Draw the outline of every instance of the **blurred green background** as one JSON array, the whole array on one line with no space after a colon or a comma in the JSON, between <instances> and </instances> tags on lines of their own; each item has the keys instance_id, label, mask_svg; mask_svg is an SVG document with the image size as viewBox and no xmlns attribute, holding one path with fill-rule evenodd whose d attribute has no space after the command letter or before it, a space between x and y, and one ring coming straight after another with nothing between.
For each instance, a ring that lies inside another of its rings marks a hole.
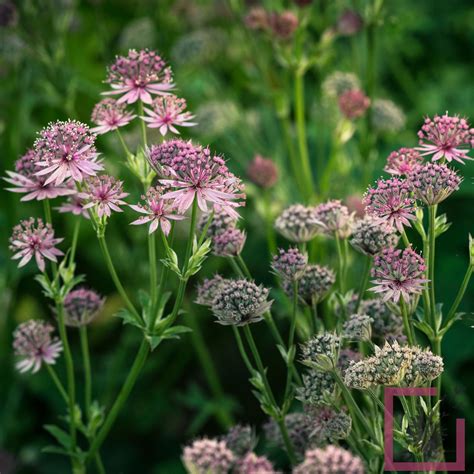
<instances>
[{"instance_id":1,"label":"blurred green background","mask_svg":"<svg viewBox=\"0 0 474 474\"><path fill-rule=\"evenodd\" d=\"M69 0L21 1L10 12L2 3L0 19L0 176L13 167L14 161L32 144L36 132L52 120L74 118L88 123L92 107L99 99L107 63L130 48L156 48L172 65L179 95L187 99L190 110L196 113L199 126L183 135L208 144L228 159L232 170L244 177L246 166L256 153L270 157L283 166L287 156L268 85L257 72L255 52L272 54L256 34L250 42L238 6L222 1ZM265 420L252 394L230 331L213 323L210 313L192 304L195 281L190 284L186 322L196 330L177 341L167 342L151 357L123 413L104 446L103 457L109 472L183 473L179 458L183 444L198 434L218 435L225 430L215 415L223 405L232 412L234 419L258 426ZM396 0L386 0L383 23L377 30L377 96L391 99L403 109L407 119L403 132L381 137L378 142L379 160L371 178L381 176L384 158L395 148L416 145L416 133L424 116L447 111L474 118L474 62L474 2L467 0ZM50 317L51 311L33 278L33 266L19 272L9 259L8 240L12 226L21 218L41 214L36 203L19 204L19 197L1 189L0 234L0 472L57 473L68 470L64 459L41 453L41 448L51 441L41 425L54 421L63 406L45 373L30 377L20 376L12 369L11 332L18 322L30 317ZM109 297L104 314L91 329L96 394L110 402L134 355L140 335L113 317L121 303L105 270L93 232L83 224L78 255L78 272L87 274L87 284ZM474 464L474 334L469 319L457 324L445 340L444 349L448 388L445 420L449 460L454 454L454 417L467 418L467 449L472 468ZM440 301L452 302L467 262L467 234L473 231L474 205L473 164L462 167L465 180L461 190L441 206L454 226L440 238L437 266ZM364 31L353 37L337 39L324 63L306 77L306 100L310 153L316 176L319 164L324 161L331 124L320 113L320 86L325 77L334 70L353 71L364 81ZM108 231L109 243L127 287L137 289L146 278L146 245L143 234L128 226L129 218L114 215ZM258 212L263 197L251 185L243 225L249 234L244 256L257 280L271 285L264 231ZM362 193L367 186L349 153L343 170L333 172L329 197L336 198ZM328 28L347 6L363 12L367 2L313 0L314 17ZM272 379L277 385L282 369L279 356L262 325L255 328ZM199 350L206 345L226 393L216 401L202 368L206 354ZM116 142L102 137L97 140L111 170L127 179ZM296 198L291 181L284 174L272 199L276 208ZM70 236L73 222L68 217L54 218L58 235ZM224 262L214 258L205 264L204 274L228 270ZM468 313L474 309L472 284L462 308ZM266 2L269 7L299 9L294 3ZM138 135L130 128L126 139L133 143ZM139 192L126 182L124 187L138 197ZM7 471L13 457L18 470ZM354 277L361 262L354 261Z\"/></svg>"}]
</instances>

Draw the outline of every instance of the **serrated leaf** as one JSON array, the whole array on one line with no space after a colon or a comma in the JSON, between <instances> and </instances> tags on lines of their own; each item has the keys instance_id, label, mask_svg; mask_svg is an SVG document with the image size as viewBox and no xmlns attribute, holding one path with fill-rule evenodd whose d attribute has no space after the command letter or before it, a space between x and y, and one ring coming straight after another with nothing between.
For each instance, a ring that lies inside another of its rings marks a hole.
<instances>
[{"instance_id":1,"label":"serrated leaf","mask_svg":"<svg viewBox=\"0 0 474 474\"><path fill-rule=\"evenodd\" d=\"M62 446L68 449L72 447L71 439L69 434L57 426L55 425L44 425L44 429L50 433Z\"/></svg>"},{"instance_id":2,"label":"serrated leaf","mask_svg":"<svg viewBox=\"0 0 474 474\"><path fill-rule=\"evenodd\" d=\"M142 322L137 320L136 316L131 313L128 309L124 308L122 308L116 313L116 317L122 319L124 325L125 324L129 324L143 330L144 326Z\"/></svg>"}]
</instances>

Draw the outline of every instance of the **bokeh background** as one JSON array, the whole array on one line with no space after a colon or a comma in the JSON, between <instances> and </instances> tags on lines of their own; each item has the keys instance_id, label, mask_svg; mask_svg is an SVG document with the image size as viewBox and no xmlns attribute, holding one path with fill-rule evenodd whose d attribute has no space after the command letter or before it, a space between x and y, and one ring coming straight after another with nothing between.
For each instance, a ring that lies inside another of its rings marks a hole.
<instances>
[{"instance_id":1,"label":"bokeh background","mask_svg":"<svg viewBox=\"0 0 474 474\"><path fill-rule=\"evenodd\" d=\"M105 0L20 0L0 3L0 172L1 176L32 143L38 130L52 120L74 118L86 122L104 87L105 67L118 54L145 47L157 49L172 65L180 94L196 115L199 126L184 134L224 154L235 173L245 177L246 166L256 153L273 158L283 168L287 157L269 82L261 77L256 63L259 55L271 54L262 39L246 30L241 19L247 6L237 2L202 0L189 1ZM210 314L192 304L195 281L191 282L184 319L195 330L178 341L167 342L150 358L127 406L103 448L103 457L110 472L183 473L179 458L183 443L198 435L223 433L227 419L221 415L223 406L237 420L258 426L265 421L249 389L246 373L234 345L231 332L213 322ZM376 90L379 97L392 99L404 112L407 121L402 131L378 139L379 163L371 171L371 179L380 176L386 154L402 146L414 146L423 116L447 111L474 118L474 62L474 4L468 0L386 0L383 22L377 27ZM8 240L12 226L21 218L42 212L36 204L20 204L18 197L0 188L0 473L66 473L66 460L40 452L51 441L41 425L55 421L61 402L44 372L30 378L16 374L11 349L11 333L17 323L32 316L51 318L51 311L33 278L32 266L19 272L9 259ZM93 234L83 224L78 255L78 272L87 274L87 283L109 298L104 313L91 328L95 389L105 403L111 400L132 359L140 337L131 327L125 330L113 315L121 305L104 266ZM445 382L447 446L453 450L455 417L467 418L467 456L474 465L474 329L468 315L465 321L457 324L445 340L444 351L447 376ZM357 35L337 39L326 59L306 76L306 99L310 153L316 175L328 152L329 121L321 112L321 83L333 70L352 71L364 80L365 37L363 30ZM454 226L440 238L437 266L440 301L452 302L467 262L467 234L473 231L474 205L473 164L461 168L466 179L461 190L441 206ZM146 246L141 233L129 227L127 217L115 216L108 231L109 243L127 287L133 291L146 279ZM257 280L271 285L264 228L260 215L263 197L251 185L243 222L249 236L244 256ZM328 196L333 198L362 193L369 183L351 160L350 149L342 166L332 172ZM313 0L315 31L330 27L347 7L363 12L369 2ZM264 326L255 328L272 379L277 385L283 368ZM127 179L116 142L100 137L98 145L107 158L110 169ZM298 198L292 182L283 174L271 200L275 207ZM224 262L215 258L206 263L204 273L229 272ZM57 234L69 236L73 221L56 217ZM468 313L474 309L474 294L472 283L462 309ZM222 383L222 395L207 375L214 370ZM136 142L137 132L128 128L127 141ZM284 1L269 2L269 8L283 8ZM280 324L285 325L283 309L279 307ZM297 11L298 7L291 2L285 6ZM359 262L354 262L353 275L357 274Z\"/></svg>"}]
</instances>

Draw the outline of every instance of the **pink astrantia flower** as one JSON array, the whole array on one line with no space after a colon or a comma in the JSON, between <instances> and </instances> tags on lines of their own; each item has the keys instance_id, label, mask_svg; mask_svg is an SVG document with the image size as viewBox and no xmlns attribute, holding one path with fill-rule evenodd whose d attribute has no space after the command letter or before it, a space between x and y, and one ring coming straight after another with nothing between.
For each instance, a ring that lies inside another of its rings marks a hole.
<instances>
[{"instance_id":1,"label":"pink astrantia flower","mask_svg":"<svg viewBox=\"0 0 474 474\"><path fill-rule=\"evenodd\" d=\"M15 366L21 373L29 371L33 373L38 372L43 364L54 365L62 350L62 343L56 338L52 338L51 334L54 330L53 326L44 321L38 320L29 320L19 325L14 332L13 337L13 346L15 354L22 359Z\"/></svg>"},{"instance_id":2,"label":"pink astrantia flower","mask_svg":"<svg viewBox=\"0 0 474 474\"><path fill-rule=\"evenodd\" d=\"M398 229L402 234L404 226L411 227L410 220L416 219L415 214L415 201L411 194L411 190L407 181L397 178L392 178L388 180L378 180L376 187L369 188L364 196L363 202L366 206L366 213L387 222Z\"/></svg>"},{"instance_id":3,"label":"pink astrantia flower","mask_svg":"<svg viewBox=\"0 0 474 474\"><path fill-rule=\"evenodd\" d=\"M166 67L164 60L154 51L144 50L138 51L130 49L127 56L117 56L115 61L108 69L108 76L105 82L109 83L113 90L102 93L105 95L121 95L117 102L130 104L139 100L148 104L152 104L152 95L163 95L173 88L172 77L170 68Z\"/></svg>"},{"instance_id":4,"label":"pink astrantia flower","mask_svg":"<svg viewBox=\"0 0 474 474\"><path fill-rule=\"evenodd\" d=\"M26 220L23 220L13 228L12 236L10 239L10 250L14 251L13 260L21 259L17 267L22 267L28 263L34 255L37 265L42 273L45 269L45 263L44 258L57 262L57 256L65 255L55 247L59 243L64 239L55 237L51 224L45 224L39 219L30 218Z\"/></svg>"},{"instance_id":5,"label":"pink astrantia flower","mask_svg":"<svg viewBox=\"0 0 474 474\"><path fill-rule=\"evenodd\" d=\"M320 204L314 208L315 218L322 229L323 233L329 236L337 235L338 237L343 239L348 237L351 233L354 220L354 214L349 212L349 210L346 206L342 205L340 200L330 200L325 203Z\"/></svg>"},{"instance_id":6,"label":"pink astrantia flower","mask_svg":"<svg viewBox=\"0 0 474 474\"><path fill-rule=\"evenodd\" d=\"M448 116L447 113L442 116L435 115L434 119L426 118L423 125L418 133L420 147L416 148L424 155L432 155L432 161L436 161L444 158L449 162L453 160L463 164L465 159L473 159L466 155L473 146L474 135L474 131L466 120L457 116Z\"/></svg>"},{"instance_id":7,"label":"pink astrantia flower","mask_svg":"<svg viewBox=\"0 0 474 474\"><path fill-rule=\"evenodd\" d=\"M111 176L107 175L98 175L100 176L91 177L85 180L83 192L79 193L78 197L84 200L87 203L82 207L85 209L96 208L98 217L101 218L105 216L110 217L112 211L119 212L123 212L119 205L126 205L126 202L122 200L129 195L123 191L122 182Z\"/></svg>"},{"instance_id":8,"label":"pink astrantia flower","mask_svg":"<svg viewBox=\"0 0 474 474\"><path fill-rule=\"evenodd\" d=\"M88 211L84 207L86 203L81 198L76 195L74 195L64 203L54 209L61 213L71 213L77 216L81 216L87 219L91 218L90 217Z\"/></svg>"},{"instance_id":9,"label":"pink astrantia flower","mask_svg":"<svg viewBox=\"0 0 474 474\"><path fill-rule=\"evenodd\" d=\"M186 218L173 212L173 207L170 202L162 197L163 193L162 189L158 187L148 189L146 196L142 196L142 198L145 202L145 204L131 205L129 206L136 211L145 215L132 222L131 225L140 225L150 223L149 230L150 235L160 227L164 235L168 235L171 229L171 225L170 220L182 220Z\"/></svg>"},{"instance_id":10,"label":"pink astrantia flower","mask_svg":"<svg viewBox=\"0 0 474 474\"><path fill-rule=\"evenodd\" d=\"M347 90L341 94L338 100L339 107L341 112L346 118L350 119L354 119L362 116L370 105L370 100L362 91L355 89L351 90Z\"/></svg>"},{"instance_id":11,"label":"pink astrantia flower","mask_svg":"<svg viewBox=\"0 0 474 474\"><path fill-rule=\"evenodd\" d=\"M97 160L98 154L94 145L95 135L91 133L88 126L77 121L69 120L65 122L59 121L52 123L41 131L34 145L37 161L36 166L44 168L36 173L37 176L47 176L45 184L54 182L57 186L70 178L79 182L86 176L93 176L104 167Z\"/></svg>"},{"instance_id":12,"label":"pink astrantia flower","mask_svg":"<svg viewBox=\"0 0 474 474\"><path fill-rule=\"evenodd\" d=\"M179 135L179 131L174 126L190 127L196 125L196 123L190 121L195 117L189 112L183 112L186 108L186 103L185 99L179 98L171 94L169 95L155 98L152 103L150 108L144 108L144 111L147 116L141 117L146 123L149 128L159 128L161 135L165 136L170 131Z\"/></svg>"},{"instance_id":13,"label":"pink astrantia flower","mask_svg":"<svg viewBox=\"0 0 474 474\"><path fill-rule=\"evenodd\" d=\"M91 121L98 126L91 128L91 133L102 134L115 130L128 124L137 116L126 109L126 104L120 103L114 99L110 98L106 98L95 105L91 117Z\"/></svg>"},{"instance_id":14,"label":"pink astrantia flower","mask_svg":"<svg viewBox=\"0 0 474 474\"><path fill-rule=\"evenodd\" d=\"M376 293L381 293L383 301L391 300L396 303L402 298L408 303L411 295L422 293L424 284L429 281L424 277L426 269L424 259L410 247L403 250L391 248L385 249L379 254L374 256L374 260L372 272L374 287L370 290Z\"/></svg>"},{"instance_id":15,"label":"pink astrantia flower","mask_svg":"<svg viewBox=\"0 0 474 474\"><path fill-rule=\"evenodd\" d=\"M6 188L8 191L25 194L20 201L42 200L47 199L53 199L59 196L72 195L77 191L65 183L58 185L52 183L46 184L46 177L36 175L36 153L30 149L21 157L15 162L15 172L11 171L6 172L8 177L2 178L7 182L15 187L10 188Z\"/></svg>"},{"instance_id":16,"label":"pink astrantia flower","mask_svg":"<svg viewBox=\"0 0 474 474\"><path fill-rule=\"evenodd\" d=\"M277 183L279 175L278 169L275 163L271 159L265 158L257 154L249 165L247 169L247 175L252 182L258 186L262 188L267 189L273 187Z\"/></svg>"},{"instance_id":17,"label":"pink astrantia flower","mask_svg":"<svg viewBox=\"0 0 474 474\"><path fill-rule=\"evenodd\" d=\"M415 166L419 165L423 162L423 158L420 154L416 149L408 148L402 148L397 151L394 151L388 156L386 165L384 169L387 173L400 176L407 175L413 170Z\"/></svg>"},{"instance_id":18,"label":"pink astrantia flower","mask_svg":"<svg viewBox=\"0 0 474 474\"><path fill-rule=\"evenodd\" d=\"M172 151L166 143L162 145L166 160L161 160L159 146L154 155L156 160L154 166L167 179L160 179L160 183L167 187L178 188L163 195L163 199L172 199L174 206L178 209L178 213L183 214L192 204L195 198L200 209L204 212L208 211L207 203L211 203L215 206L222 209L230 215L239 217L234 208L244 205L241 200L246 196L242 193L243 187L240 180L228 170L224 160L220 156L212 155L209 149L179 140L173 140ZM168 165L160 165L168 161Z\"/></svg>"}]
</instances>

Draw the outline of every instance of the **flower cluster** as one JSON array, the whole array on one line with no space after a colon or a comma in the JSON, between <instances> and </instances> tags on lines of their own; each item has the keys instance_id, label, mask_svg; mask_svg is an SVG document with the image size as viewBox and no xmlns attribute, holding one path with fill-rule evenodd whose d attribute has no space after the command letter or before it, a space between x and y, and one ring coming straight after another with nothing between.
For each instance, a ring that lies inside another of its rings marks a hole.
<instances>
[{"instance_id":1,"label":"flower cluster","mask_svg":"<svg viewBox=\"0 0 474 474\"><path fill-rule=\"evenodd\" d=\"M360 84L359 80L356 75L347 72L335 71L326 78L323 83L322 87L323 95L327 97L336 98L340 97L344 93L351 90L355 90L359 88Z\"/></svg>"},{"instance_id":2,"label":"flower cluster","mask_svg":"<svg viewBox=\"0 0 474 474\"><path fill-rule=\"evenodd\" d=\"M302 353L303 357L302 362L306 365L313 368L321 370L329 370L335 366L337 362L340 345L340 338L335 334L326 332L320 335L316 335L314 336L302 346Z\"/></svg>"},{"instance_id":3,"label":"flower cluster","mask_svg":"<svg viewBox=\"0 0 474 474\"><path fill-rule=\"evenodd\" d=\"M238 424L238 425L233 426L223 438L223 441L225 441L227 447L233 452L235 456L240 457L245 455L253 450L257 442L256 437L254 430L251 426L247 425L242 425Z\"/></svg>"},{"instance_id":4,"label":"flower cluster","mask_svg":"<svg viewBox=\"0 0 474 474\"><path fill-rule=\"evenodd\" d=\"M296 243L307 242L313 239L320 230L319 222L316 217L315 209L311 207L306 207L300 204L295 204L284 210L278 217L275 222L275 228L279 233L289 240Z\"/></svg>"},{"instance_id":5,"label":"flower cluster","mask_svg":"<svg viewBox=\"0 0 474 474\"><path fill-rule=\"evenodd\" d=\"M197 296L195 302L198 304L211 307L215 298L219 293L223 285L227 281L221 276L217 274L211 279L204 279L202 283L197 286Z\"/></svg>"},{"instance_id":6,"label":"flower cluster","mask_svg":"<svg viewBox=\"0 0 474 474\"><path fill-rule=\"evenodd\" d=\"M249 11L245 18L245 23L248 28L254 30L269 31L275 38L282 40L287 40L291 38L298 27L298 18L292 11L274 12L269 12L261 7L252 7Z\"/></svg>"},{"instance_id":7,"label":"flower cluster","mask_svg":"<svg viewBox=\"0 0 474 474\"><path fill-rule=\"evenodd\" d=\"M388 222L380 222L380 220L369 215L368 215L361 219L356 221L352 229L352 235L350 239L350 243L355 249L368 256L373 256L379 253L386 248L395 247L398 242L398 238L393 227Z\"/></svg>"},{"instance_id":8,"label":"flower cluster","mask_svg":"<svg viewBox=\"0 0 474 474\"><path fill-rule=\"evenodd\" d=\"M338 102L341 113L348 119L355 119L360 117L363 115L370 105L370 100L361 90L353 89L343 92L339 97Z\"/></svg>"},{"instance_id":9,"label":"flower cluster","mask_svg":"<svg viewBox=\"0 0 474 474\"><path fill-rule=\"evenodd\" d=\"M238 460L235 465L233 470L234 474L279 474L274 468L271 462L264 456L257 456L254 452L250 452L242 458Z\"/></svg>"},{"instance_id":10,"label":"flower cluster","mask_svg":"<svg viewBox=\"0 0 474 474\"><path fill-rule=\"evenodd\" d=\"M289 248L288 250L280 249L278 250L278 254L273 257L271 266L274 272L283 279L286 279L293 282L299 280L304 274L308 261L308 256L302 253L296 248Z\"/></svg>"},{"instance_id":11,"label":"flower cluster","mask_svg":"<svg viewBox=\"0 0 474 474\"><path fill-rule=\"evenodd\" d=\"M333 236L335 235L342 239L346 238L351 234L354 214L350 214L348 209L346 206L342 205L340 200L332 200L319 205L315 209L315 217L322 229L323 233L329 236Z\"/></svg>"},{"instance_id":12,"label":"flower cluster","mask_svg":"<svg viewBox=\"0 0 474 474\"><path fill-rule=\"evenodd\" d=\"M203 438L194 441L191 445L184 448L182 459L188 473L191 474L227 474L232 466L235 460L233 453L227 447L225 442L207 438Z\"/></svg>"},{"instance_id":13,"label":"flower cluster","mask_svg":"<svg viewBox=\"0 0 474 474\"><path fill-rule=\"evenodd\" d=\"M348 451L340 447L333 445L329 445L324 448L318 448L307 451L305 455L304 462L297 466L294 470L294 474L324 474L328 473L347 474L364 474L365 470L362 460Z\"/></svg>"},{"instance_id":14,"label":"flower cluster","mask_svg":"<svg viewBox=\"0 0 474 474\"><path fill-rule=\"evenodd\" d=\"M62 349L62 344L58 339L50 337L54 329L50 324L40 320L30 320L19 325L13 335L13 346L15 353L21 360L16 364L16 368L21 372L31 371L33 373L37 373L43 364L54 365Z\"/></svg>"},{"instance_id":15,"label":"flower cluster","mask_svg":"<svg viewBox=\"0 0 474 474\"><path fill-rule=\"evenodd\" d=\"M328 442L335 442L342 439L346 439L351 432L352 424L351 417L344 411L337 411L327 406L320 406L316 407L312 406L306 410L311 421L313 429L310 436L318 445L323 445Z\"/></svg>"},{"instance_id":16,"label":"flower cluster","mask_svg":"<svg viewBox=\"0 0 474 474\"><path fill-rule=\"evenodd\" d=\"M363 314L352 314L348 319L343 325L343 337L349 340L356 341L369 341L372 336L372 327L373 319L369 315Z\"/></svg>"},{"instance_id":17,"label":"flower cluster","mask_svg":"<svg viewBox=\"0 0 474 474\"><path fill-rule=\"evenodd\" d=\"M213 244L213 252L216 256L229 257L234 257L240 255L243 249L246 239L246 233L234 227L230 227L225 230L214 237L212 242Z\"/></svg>"},{"instance_id":18,"label":"flower cluster","mask_svg":"<svg viewBox=\"0 0 474 474\"><path fill-rule=\"evenodd\" d=\"M334 391L335 383L332 374L323 371L315 370L311 370L303 375L303 386L297 389L297 396L296 398L306 405L318 406L328 404Z\"/></svg>"},{"instance_id":19,"label":"flower cluster","mask_svg":"<svg viewBox=\"0 0 474 474\"><path fill-rule=\"evenodd\" d=\"M395 313L386 305L382 299L377 298L375 299L365 300L361 302L360 310L362 314L366 314L372 318L372 325L371 323L373 337L381 341L388 339L394 338L398 340L403 337L403 324L401 316Z\"/></svg>"},{"instance_id":20,"label":"flower cluster","mask_svg":"<svg viewBox=\"0 0 474 474\"><path fill-rule=\"evenodd\" d=\"M375 99L371 107L371 121L373 126L376 131L393 133L401 130L405 126L406 118L404 112L395 103L390 100L384 99Z\"/></svg>"},{"instance_id":21,"label":"flower cluster","mask_svg":"<svg viewBox=\"0 0 474 474\"><path fill-rule=\"evenodd\" d=\"M80 327L88 324L98 315L102 308L105 300L96 291L83 288L79 288L69 292L64 299L64 317L66 325L74 327Z\"/></svg>"},{"instance_id":22,"label":"flower cluster","mask_svg":"<svg viewBox=\"0 0 474 474\"><path fill-rule=\"evenodd\" d=\"M257 154L249 165L247 169L247 175L251 182L264 189L270 188L274 186L278 180L279 175L277 166L271 159L265 158Z\"/></svg>"},{"instance_id":23,"label":"flower cluster","mask_svg":"<svg viewBox=\"0 0 474 474\"><path fill-rule=\"evenodd\" d=\"M410 174L416 166L423 163L423 158L418 151L412 148L401 148L401 149L394 151L387 157L387 161L384 170L388 173L393 175L402 176L406 176Z\"/></svg>"},{"instance_id":24,"label":"flower cluster","mask_svg":"<svg viewBox=\"0 0 474 474\"><path fill-rule=\"evenodd\" d=\"M91 117L91 121L97 126L91 129L91 133L104 134L129 124L136 116L128 110L127 112L126 104L120 103L114 99L110 98L107 98L102 100L94 106Z\"/></svg>"}]
</instances>

